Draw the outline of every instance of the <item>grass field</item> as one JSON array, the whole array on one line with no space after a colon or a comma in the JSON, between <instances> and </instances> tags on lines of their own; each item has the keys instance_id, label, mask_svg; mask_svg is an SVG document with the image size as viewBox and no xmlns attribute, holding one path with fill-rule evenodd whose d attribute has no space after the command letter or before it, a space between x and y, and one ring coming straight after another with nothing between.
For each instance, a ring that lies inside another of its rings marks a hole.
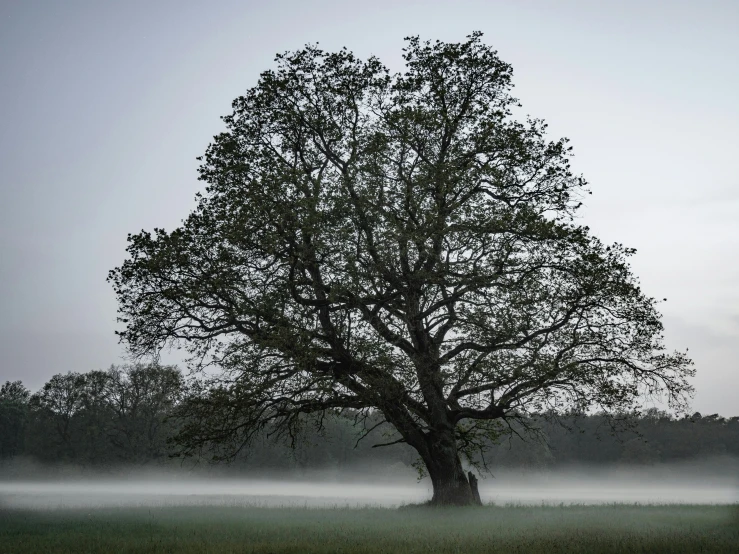
<instances>
[{"instance_id":1,"label":"grass field","mask_svg":"<svg viewBox=\"0 0 739 554\"><path fill-rule=\"evenodd\" d=\"M452 509L409 507L399 509L377 508L270 508L245 506L172 506L162 507L30 510L0 509L0 553L125 553L129 552L292 553L372 553L391 552L414 553L558 553L643 552L662 553L739 552L739 506L677 505L603 505L599 506L516 506Z\"/></svg>"}]
</instances>

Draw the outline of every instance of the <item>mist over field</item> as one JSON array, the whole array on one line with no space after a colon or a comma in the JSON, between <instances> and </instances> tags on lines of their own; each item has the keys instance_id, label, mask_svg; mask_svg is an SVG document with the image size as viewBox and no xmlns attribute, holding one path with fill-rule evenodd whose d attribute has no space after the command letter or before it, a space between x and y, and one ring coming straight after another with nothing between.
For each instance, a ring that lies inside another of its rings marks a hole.
<instances>
[{"instance_id":1,"label":"mist over field","mask_svg":"<svg viewBox=\"0 0 739 554\"><path fill-rule=\"evenodd\" d=\"M194 505L223 506L306 507L361 506L394 507L427 501L432 493L430 480L419 481L411 468L399 466L359 466L344 471L318 470L278 474L258 473L237 474L226 467L186 469L121 469L104 473L71 466L46 467L35 464L5 464L0 481L0 508L28 508L32 509ZM630 503L651 504L731 504L739 502L739 458L722 457L691 462L640 466L591 467L583 465L540 471L517 471L505 468L480 476L480 491L484 504L552 505Z\"/></svg>"}]
</instances>

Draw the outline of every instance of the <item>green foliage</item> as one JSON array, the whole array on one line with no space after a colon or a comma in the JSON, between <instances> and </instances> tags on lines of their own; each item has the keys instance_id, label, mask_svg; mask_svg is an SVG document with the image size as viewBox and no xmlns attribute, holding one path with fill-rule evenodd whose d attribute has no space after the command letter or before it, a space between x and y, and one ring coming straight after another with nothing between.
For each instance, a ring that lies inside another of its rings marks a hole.
<instances>
[{"instance_id":1,"label":"green foliage","mask_svg":"<svg viewBox=\"0 0 739 554\"><path fill-rule=\"evenodd\" d=\"M277 69L262 73L256 86L234 101L232 114L223 118L227 130L216 136L201 160L200 177L207 185L193 213L173 232L156 229L129 236L128 259L108 275L118 297L122 338L135 356L154 354L167 345L184 345L197 367L217 366L222 371L193 384L180 413L184 422L177 440L184 454L222 449L216 456L229 459L267 427L293 436L311 415L319 426L326 411L347 409L379 413L421 457L435 482L461 479L459 454L474 460L475 452L535 413L560 414L594 408L612 414L630 410L646 395L664 394L674 407L683 408L692 390L686 379L695 373L685 354L665 352L656 301L642 292L627 263L634 251L619 244L605 245L573 220L587 190L584 179L571 173L566 139L548 141L542 120L514 118L518 102L510 95L512 70L475 32L462 43L407 41L405 73L391 75L378 59L360 60L345 49L331 54L314 46L277 56Z\"/></svg>"}]
</instances>

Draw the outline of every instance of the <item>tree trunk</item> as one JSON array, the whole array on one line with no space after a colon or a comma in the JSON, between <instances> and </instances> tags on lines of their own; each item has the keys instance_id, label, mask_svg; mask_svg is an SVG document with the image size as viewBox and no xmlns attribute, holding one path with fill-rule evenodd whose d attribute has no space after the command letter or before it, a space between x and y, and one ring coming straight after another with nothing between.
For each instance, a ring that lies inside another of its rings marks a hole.
<instances>
[{"instance_id":1,"label":"tree trunk","mask_svg":"<svg viewBox=\"0 0 739 554\"><path fill-rule=\"evenodd\" d=\"M470 487L472 491L474 503L478 505L482 505L482 501L480 495L478 485L478 481L476 477L472 472L468 472L468 476Z\"/></svg>"},{"instance_id":2,"label":"tree trunk","mask_svg":"<svg viewBox=\"0 0 739 554\"><path fill-rule=\"evenodd\" d=\"M482 505L477 485L477 480L472 473L466 474L461 463L453 436L448 437L440 437L429 444L429 451L424 460L432 482L433 490L432 505L452 505L456 506L477 505Z\"/></svg>"}]
</instances>

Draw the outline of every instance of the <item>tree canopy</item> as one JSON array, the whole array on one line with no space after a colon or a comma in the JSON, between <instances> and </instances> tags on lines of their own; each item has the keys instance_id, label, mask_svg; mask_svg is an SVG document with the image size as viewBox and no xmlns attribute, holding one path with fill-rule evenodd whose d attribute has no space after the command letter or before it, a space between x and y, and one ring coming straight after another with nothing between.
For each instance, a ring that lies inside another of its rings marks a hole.
<instances>
[{"instance_id":1,"label":"tree canopy","mask_svg":"<svg viewBox=\"0 0 739 554\"><path fill-rule=\"evenodd\" d=\"M263 72L257 84L233 102L233 114L222 118L227 128L208 146L198 173L207 186L195 209L178 229L129 234L128 259L109 274L120 304L121 337L135 356L153 355L168 345L184 345L197 367L217 366L186 401L189 421L179 437L186 451L209 443L239 449L266 423L290 431L307 413L319 416L329 410L377 411L398 430L399 439L417 450L433 482L435 503L469 503L475 499L459 459L481 444L480 437L505 431L505 424L534 413L558 413L596 409L613 413L635 408L645 394L665 394L672 405L683 408L690 393L691 362L683 353L665 351L657 302L643 293L627 262L634 249L602 243L574 218L588 189L585 180L571 172L567 139L548 140L543 120L516 118L517 101L511 94L512 69L475 32L462 43L427 42L411 36L404 51L406 71L392 75L376 57L362 60L347 50L325 52L313 45L277 56L277 69Z\"/></svg>"}]
</instances>

